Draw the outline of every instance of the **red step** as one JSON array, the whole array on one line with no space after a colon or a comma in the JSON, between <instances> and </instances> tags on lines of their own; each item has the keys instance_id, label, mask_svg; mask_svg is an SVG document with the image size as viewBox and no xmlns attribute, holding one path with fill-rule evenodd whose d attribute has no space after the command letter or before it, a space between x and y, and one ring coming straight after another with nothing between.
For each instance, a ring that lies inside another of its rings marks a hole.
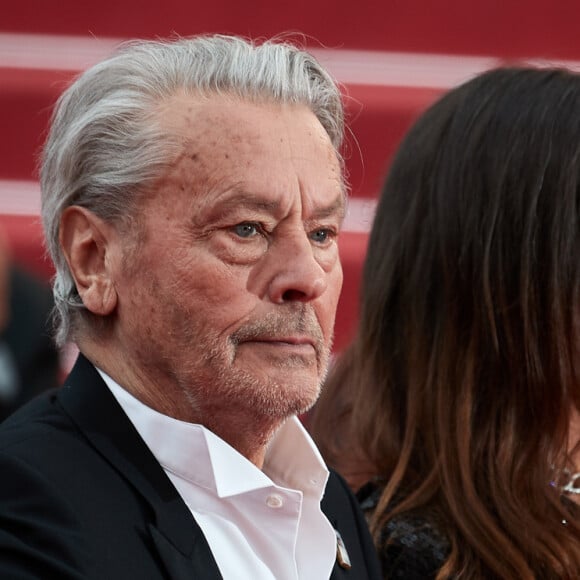
<instances>
[{"instance_id":1,"label":"red step","mask_svg":"<svg viewBox=\"0 0 580 580\"><path fill-rule=\"evenodd\" d=\"M329 47L400 51L464 54L488 54L506 57L539 56L553 58L579 58L578 23L580 15L580 4L574 0L505 0L498 2L487 0L407 0L354 3L348 0L297 0L272 4L271 0L255 0L250 4L234 0L215 2L185 2L181 0L166 0L162 3L151 0L100 0L96 2L80 2L76 0L61 0L57 3L39 0L35 2L3 2L0 30L7 31L107 37L167 36L175 32L183 36L203 32L224 32L260 37L292 31L302 32L313 46L319 43Z\"/></svg>"}]
</instances>

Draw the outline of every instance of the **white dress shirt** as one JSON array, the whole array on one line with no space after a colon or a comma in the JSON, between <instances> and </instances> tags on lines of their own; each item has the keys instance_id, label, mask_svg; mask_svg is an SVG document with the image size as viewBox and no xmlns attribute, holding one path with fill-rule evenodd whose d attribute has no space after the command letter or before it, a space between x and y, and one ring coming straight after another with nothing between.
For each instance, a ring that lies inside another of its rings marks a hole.
<instances>
[{"instance_id":1,"label":"white dress shirt","mask_svg":"<svg viewBox=\"0 0 580 580\"><path fill-rule=\"evenodd\" d=\"M298 419L294 417L285 422L269 444L262 471L216 435L200 425L183 422L162 414L141 403L103 372L97 369L113 394L178 491L205 535L224 580L320 580L329 578L336 556L336 533L319 507L329 473L316 447Z\"/></svg>"}]
</instances>

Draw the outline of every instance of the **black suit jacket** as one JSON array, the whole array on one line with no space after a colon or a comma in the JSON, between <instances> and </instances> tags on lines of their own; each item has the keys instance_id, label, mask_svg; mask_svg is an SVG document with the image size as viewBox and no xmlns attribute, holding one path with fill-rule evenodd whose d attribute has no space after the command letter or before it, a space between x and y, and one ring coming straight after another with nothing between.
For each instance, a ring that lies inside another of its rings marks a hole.
<instances>
[{"instance_id":1,"label":"black suit jacket","mask_svg":"<svg viewBox=\"0 0 580 580\"><path fill-rule=\"evenodd\" d=\"M0 426L0 577L13 580L22 579L160 580L215 579L221 576L204 535L174 487L92 365L81 356L63 387L24 406ZM332 474L321 506L329 520L342 536L352 562L352 570L346 570L335 564L332 580L379 578L378 564L364 520L354 498L341 478Z\"/></svg>"}]
</instances>

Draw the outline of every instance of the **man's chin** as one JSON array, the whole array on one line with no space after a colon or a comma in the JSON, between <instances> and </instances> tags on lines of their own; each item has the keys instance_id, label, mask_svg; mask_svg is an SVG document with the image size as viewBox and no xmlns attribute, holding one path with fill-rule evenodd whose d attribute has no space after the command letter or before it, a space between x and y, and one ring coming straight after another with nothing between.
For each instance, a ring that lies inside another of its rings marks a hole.
<instances>
[{"instance_id":1,"label":"man's chin","mask_svg":"<svg viewBox=\"0 0 580 580\"><path fill-rule=\"evenodd\" d=\"M284 390L285 392L289 410L288 415L299 415L307 412L316 402L320 394L320 386L317 381L315 384L311 383L299 385L295 383Z\"/></svg>"},{"instance_id":2,"label":"man's chin","mask_svg":"<svg viewBox=\"0 0 580 580\"><path fill-rule=\"evenodd\" d=\"M288 373L283 380L276 380L271 376L264 382L256 380L253 385L254 391L253 396L249 396L245 403L251 405L251 413L262 413L267 416L283 419L290 416L303 414L309 410L317 400L320 393L320 386L318 382L311 379L307 381L299 380L288 382Z\"/></svg>"},{"instance_id":3,"label":"man's chin","mask_svg":"<svg viewBox=\"0 0 580 580\"><path fill-rule=\"evenodd\" d=\"M276 375L280 373L316 373L319 365L316 350L309 344L297 345L292 345L281 343L253 342L247 342L239 345L235 355L236 364L245 366L251 373L258 369L266 375Z\"/></svg>"}]
</instances>

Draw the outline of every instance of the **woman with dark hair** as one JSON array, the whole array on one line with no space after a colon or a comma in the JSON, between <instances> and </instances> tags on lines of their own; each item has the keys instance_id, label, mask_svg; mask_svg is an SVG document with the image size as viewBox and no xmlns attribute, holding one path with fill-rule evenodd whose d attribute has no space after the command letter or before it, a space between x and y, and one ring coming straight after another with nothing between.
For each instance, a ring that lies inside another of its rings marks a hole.
<instances>
[{"instance_id":1,"label":"woman with dark hair","mask_svg":"<svg viewBox=\"0 0 580 580\"><path fill-rule=\"evenodd\" d=\"M580 483L580 208L580 76L565 70L523 68L492 69L451 91L424 113L406 136L392 164L376 213L364 271L359 328L352 344L339 360L312 417L311 428L329 463L341 470L355 488L368 481L359 491L383 561L385 578L416 578L525 579L580 578L580 529L575 482Z\"/></svg>"}]
</instances>

